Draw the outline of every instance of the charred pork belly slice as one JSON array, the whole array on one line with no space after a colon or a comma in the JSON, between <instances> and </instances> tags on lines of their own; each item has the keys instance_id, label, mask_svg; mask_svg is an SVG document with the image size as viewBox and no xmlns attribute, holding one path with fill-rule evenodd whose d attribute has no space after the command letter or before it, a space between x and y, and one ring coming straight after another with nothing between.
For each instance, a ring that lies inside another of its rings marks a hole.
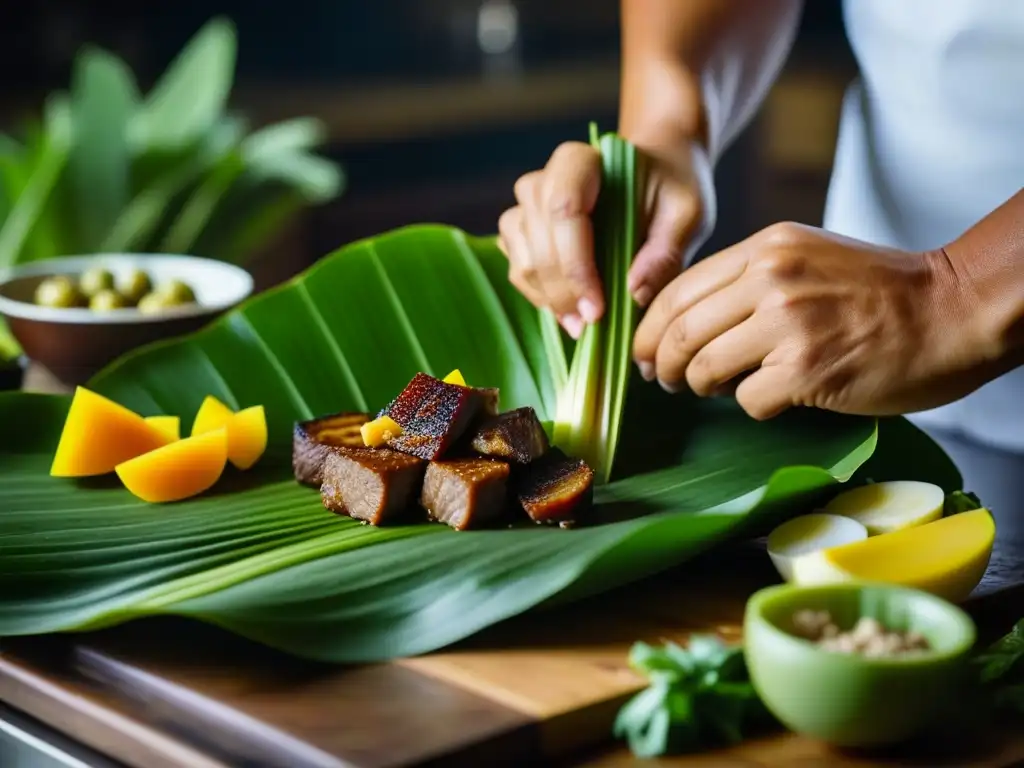
<instances>
[{"instance_id":1,"label":"charred pork belly slice","mask_svg":"<svg viewBox=\"0 0 1024 768\"><path fill-rule=\"evenodd\" d=\"M427 462L416 457L389 449L353 448L335 447L329 449L323 465L321 494L324 506L330 511L348 515L355 519L375 525L380 525L403 517L413 506L424 475Z\"/></svg>"},{"instance_id":2,"label":"charred pork belly slice","mask_svg":"<svg viewBox=\"0 0 1024 768\"><path fill-rule=\"evenodd\" d=\"M489 406L491 396L484 390L445 383L426 374L418 373L402 392L381 414L391 417L401 428L402 433L388 440L388 447L431 461L441 458L446 450L461 436L479 413Z\"/></svg>"},{"instance_id":3,"label":"charred pork belly slice","mask_svg":"<svg viewBox=\"0 0 1024 768\"><path fill-rule=\"evenodd\" d=\"M493 416L499 413L499 388L477 388L475 391L482 397L481 413L487 416Z\"/></svg>"},{"instance_id":4,"label":"charred pork belly slice","mask_svg":"<svg viewBox=\"0 0 1024 768\"><path fill-rule=\"evenodd\" d=\"M482 527L501 518L506 510L507 496L507 482L510 472L510 466L504 462L483 458L471 458L447 461L431 462L426 469L420 503L436 521L445 523L457 530Z\"/></svg>"},{"instance_id":5,"label":"charred pork belly slice","mask_svg":"<svg viewBox=\"0 0 1024 768\"><path fill-rule=\"evenodd\" d=\"M524 473L517 489L517 496L524 509L531 519L538 523L551 523L570 524L576 521L577 514L587 508L592 500L594 473L584 460L569 457L554 447L546 455L529 466Z\"/></svg>"},{"instance_id":6,"label":"charred pork belly slice","mask_svg":"<svg viewBox=\"0 0 1024 768\"><path fill-rule=\"evenodd\" d=\"M484 421L471 437L471 448L479 454L521 464L528 464L538 459L546 453L549 447L547 436L533 408L523 407L494 416Z\"/></svg>"},{"instance_id":7,"label":"charred pork belly slice","mask_svg":"<svg viewBox=\"0 0 1024 768\"><path fill-rule=\"evenodd\" d=\"M322 479L321 470L329 447L359 447L363 445L360 429L370 418L369 413L341 412L313 420L297 423L293 431L293 469L295 478L299 483L320 489Z\"/></svg>"}]
</instances>

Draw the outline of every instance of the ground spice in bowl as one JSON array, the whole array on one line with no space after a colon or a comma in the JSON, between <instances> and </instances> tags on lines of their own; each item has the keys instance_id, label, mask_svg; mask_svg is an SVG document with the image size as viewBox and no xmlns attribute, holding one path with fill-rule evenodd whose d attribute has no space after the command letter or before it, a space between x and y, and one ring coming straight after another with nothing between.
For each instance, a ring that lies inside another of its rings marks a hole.
<instances>
[{"instance_id":1,"label":"ground spice in bowl","mask_svg":"<svg viewBox=\"0 0 1024 768\"><path fill-rule=\"evenodd\" d=\"M928 652L931 648L927 638L919 632L891 630L876 619L862 616L851 629L844 630L839 627L828 611L804 609L793 614L792 621L795 634L813 642L823 649L836 652L858 654L871 658L888 658Z\"/></svg>"}]
</instances>

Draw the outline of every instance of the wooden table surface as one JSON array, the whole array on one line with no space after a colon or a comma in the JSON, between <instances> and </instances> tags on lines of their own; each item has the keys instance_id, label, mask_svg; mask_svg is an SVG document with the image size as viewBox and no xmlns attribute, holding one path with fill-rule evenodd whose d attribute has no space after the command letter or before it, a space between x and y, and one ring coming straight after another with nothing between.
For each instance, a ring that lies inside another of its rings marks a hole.
<instances>
[{"instance_id":1,"label":"wooden table surface","mask_svg":"<svg viewBox=\"0 0 1024 768\"><path fill-rule=\"evenodd\" d=\"M692 632L715 632L729 640L740 639L743 603L752 591L776 579L761 548L741 543L711 553L681 568L578 604L523 615L442 652L380 665L341 667L299 661L201 624L161 618L85 635L11 639L0 644L0 700L123 764L143 768L220 768L224 766L326 767L479 766L556 764L587 766L729 766L862 768L873 765L990 768L1024 765L1024 734L996 730L981 734L950 733L898 753L864 755L838 752L799 736L777 734L730 749L654 761L639 761L611 740L610 724L619 706L643 684L625 663L632 641L684 640ZM997 515L999 535L988 573L969 606L985 639L1004 633L1024 612L1024 539L1019 514ZM46 387L35 372L28 383Z\"/></svg>"}]
</instances>

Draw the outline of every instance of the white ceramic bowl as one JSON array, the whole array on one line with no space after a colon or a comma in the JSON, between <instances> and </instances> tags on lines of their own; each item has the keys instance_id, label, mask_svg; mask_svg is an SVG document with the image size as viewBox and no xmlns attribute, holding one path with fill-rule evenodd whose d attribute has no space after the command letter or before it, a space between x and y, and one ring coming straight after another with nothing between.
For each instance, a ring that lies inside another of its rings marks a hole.
<instances>
[{"instance_id":1,"label":"white ceramic bowl","mask_svg":"<svg viewBox=\"0 0 1024 768\"><path fill-rule=\"evenodd\" d=\"M0 273L0 314L4 317L29 360L41 364L66 385L81 384L112 360L139 346L199 329L252 294L254 285L251 275L242 268L212 259L189 256L156 254L101 254L58 258L28 263ZM117 279L136 268L145 271L156 285L171 279L181 280L192 288L196 297L196 303L171 308L155 314L145 314L132 307L97 313L86 308L55 308L36 305L32 300L37 286L48 277L62 275L74 278L95 267L109 269Z\"/></svg>"}]
</instances>

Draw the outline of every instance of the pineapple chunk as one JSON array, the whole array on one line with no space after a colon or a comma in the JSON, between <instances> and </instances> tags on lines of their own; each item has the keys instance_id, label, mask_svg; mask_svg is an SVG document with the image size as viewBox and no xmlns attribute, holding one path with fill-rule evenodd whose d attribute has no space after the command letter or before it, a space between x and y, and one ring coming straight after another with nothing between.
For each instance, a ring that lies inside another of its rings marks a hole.
<instances>
[{"instance_id":1,"label":"pineapple chunk","mask_svg":"<svg viewBox=\"0 0 1024 768\"><path fill-rule=\"evenodd\" d=\"M446 383L465 387L467 385L465 380L459 369L455 369L446 376L442 381Z\"/></svg>"},{"instance_id":2,"label":"pineapple chunk","mask_svg":"<svg viewBox=\"0 0 1024 768\"><path fill-rule=\"evenodd\" d=\"M387 441L402 434L402 429L393 419L385 415L363 424L360 429L364 444L369 447L376 448L385 445Z\"/></svg>"}]
</instances>

